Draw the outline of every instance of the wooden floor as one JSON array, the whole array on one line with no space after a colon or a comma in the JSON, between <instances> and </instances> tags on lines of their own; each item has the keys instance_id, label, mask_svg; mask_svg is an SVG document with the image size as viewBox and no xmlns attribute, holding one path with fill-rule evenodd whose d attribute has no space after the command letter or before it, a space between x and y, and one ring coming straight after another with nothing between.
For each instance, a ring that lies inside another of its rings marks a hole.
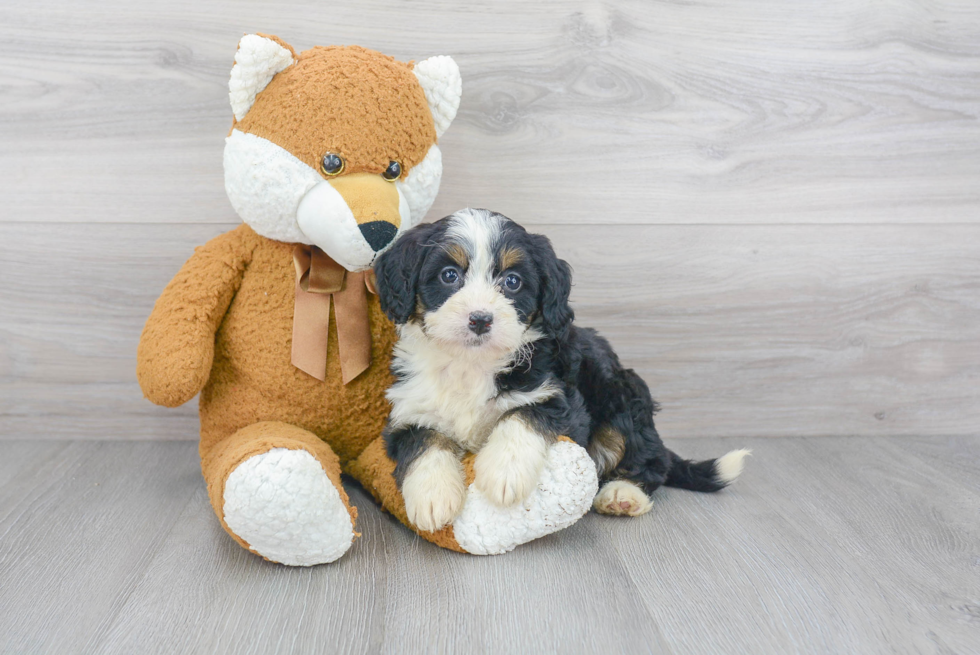
<instances>
[{"instance_id":1,"label":"wooden floor","mask_svg":"<svg viewBox=\"0 0 980 655\"><path fill-rule=\"evenodd\" d=\"M689 439L680 444L689 456L708 456L742 444L755 450L744 477L733 487L714 496L662 489L651 514L634 520L589 515L567 530L501 556L484 558L451 553L417 539L350 483L363 535L342 561L309 569L273 565L244 551L222 532L208 504L192 442L0 441L0 653L372 653L376 652L605 653L927 653L972 655L980 650L980 437L744 439Z\"/></svg>"}]
</instances>

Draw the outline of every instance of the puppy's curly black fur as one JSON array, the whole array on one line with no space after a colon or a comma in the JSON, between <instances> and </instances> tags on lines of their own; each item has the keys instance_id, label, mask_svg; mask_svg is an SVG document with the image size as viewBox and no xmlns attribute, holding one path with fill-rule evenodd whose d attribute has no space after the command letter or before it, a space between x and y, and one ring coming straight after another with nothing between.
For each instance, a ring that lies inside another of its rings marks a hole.
<instances>
[{"instance_id":1,"label":"puppy's curly black fur","mask_svg":"<svg viewBox=\"0 0 980 655\"><path fill-rule=\"evenodd\" d=\"M413 228L379 259L376 269L381 306L397 324L417 323L426 335L427 322L454 294L460 293L471 278L467 270L479 261L488 269L481 274L513 307L525 333L535 335L515 349L508 364L495 373L495 397L530 397L543 388L556 392L503 413L497 421L516 415L546 440L564 434L588 450L596 464L601 481L629 480L648 495L663 484L707 493L720 490L737 477L746 451L735 451L724 458L696 462L683 459L665 447L655 427L654 416L658 409L646 383L632 370L623 366L610 344L593 329L576 326L569 302L573 274L568 264L557 257L548 238L531 233L504 216L484 210L464 210L437 222ZM435 422L422 426L395 422L385 431L389 454L396 461L399 480L435 437L448 432L431 429ZM397 349L393 366L398 386L415 374L411 366L399 361ZM466 230L481 232L469 237Z\"/></svg>"}]
</instances>

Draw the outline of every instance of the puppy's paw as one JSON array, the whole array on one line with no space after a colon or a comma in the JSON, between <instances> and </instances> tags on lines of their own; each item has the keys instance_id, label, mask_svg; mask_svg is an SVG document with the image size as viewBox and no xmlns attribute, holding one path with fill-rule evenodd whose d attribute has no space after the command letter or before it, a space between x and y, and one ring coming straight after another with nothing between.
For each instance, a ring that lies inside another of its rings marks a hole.
<instances>
[{"instance_id":1,"label":"puppy's paw","mask_svg":"<svg viewBox=\"0 0 980 655\"><path fill-rule=\"evenodd\" d=\"M604 484L594 499L593 506L597 512L610 515L639 516L648 512L652 508L653 503L644 491L638 486L631 482L623 480L616 480Z\"/></svg>"},{"instance_id":2,"label":"puppy's paw","mask_svg":"<svg viewBox=\"0 0 980 655\"><path fill-rule=\"evenodd\" d=\"M492 503L505 507L519 503L526 499L537 486L547 453L547 444L544 438L532 430L519 418L509 418L500 422L491 434L486 444L476 457L474 463L475 479L474 484Z\"/></svg>"},{"instance_id":3,"label":"puppy's paw","mask_svg":"<svg viewBox=\"0 0 980 655\"><path fill-rule=\"evenodd\" d=\"M422 531L434 532L449 524L459 513L463 506L466 494L466 490L462 467L459 461L453 453L442 449L432 448L421 455L412 465L402 484L402 492L409 521Z\"/></svg>"}]
</instances>

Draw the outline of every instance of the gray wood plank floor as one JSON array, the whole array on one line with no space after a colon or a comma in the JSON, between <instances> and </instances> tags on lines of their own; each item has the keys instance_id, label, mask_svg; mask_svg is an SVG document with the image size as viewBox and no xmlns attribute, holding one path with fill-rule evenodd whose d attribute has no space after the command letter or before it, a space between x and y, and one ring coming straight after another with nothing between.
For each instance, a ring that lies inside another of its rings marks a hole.
<instances>
[{"instance_id":1,"label":"gray wood plank floor","mask_svg":"<svg viewBox=\"0 0 980 655\"><path fill-rule=\"evenodd\" d=\"M936 653L968 655L980 652L980 437L688 439L678 448L691 457L712 456L738 444L755 449L745 475L734 487L714 496L662 489L650 515L629 521L590 514L572 528L502 556L485 558L453 554L416 539L350 483L363 536L338 563L303 570L270 564L242 550L222 532L209 507L192 442L0 441L0 653L610 652L691 653Z\"/></svg>"}]
</instances>

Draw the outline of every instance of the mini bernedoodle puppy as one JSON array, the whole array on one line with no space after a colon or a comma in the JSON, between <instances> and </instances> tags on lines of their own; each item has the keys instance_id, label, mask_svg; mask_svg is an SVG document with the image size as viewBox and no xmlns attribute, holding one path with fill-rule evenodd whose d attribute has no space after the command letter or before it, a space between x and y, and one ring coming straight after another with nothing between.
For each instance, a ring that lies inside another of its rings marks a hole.
<instances>
[{"instance_id":1,"label":"mini bernedoodle puppy","mask_svg":"<svg viewBox=\"0 0 980 655\"><path fill-rule=\"evenodd\" d=\"M400 335L391 364L396 381L386 394L392 405L385 436L388 454L396 463L395 476L403 495L409 520L421 530L434 531L451 522L462 508L466 492L461 458L465 451L475 452L475 485L491 501L503 507L522 502L536 487L550 442L564 434L587 449L596 464L601 485L593 506L605 514L638 516L652 508L649 495L662 484L709 493L723 488L739 476L747 450L733 451L716 460L694 462L682 459L663 446L652 419L658 408L643 380L631 369L624 368L609 343L592 329L576 327L569 301L572 273L567 263L557 258L547 237L529 232L503 215L482 209L464 209L435 223L419 225L404 234L375 264L381 307L399 327Z\"/></svg>"}]
</instances>

